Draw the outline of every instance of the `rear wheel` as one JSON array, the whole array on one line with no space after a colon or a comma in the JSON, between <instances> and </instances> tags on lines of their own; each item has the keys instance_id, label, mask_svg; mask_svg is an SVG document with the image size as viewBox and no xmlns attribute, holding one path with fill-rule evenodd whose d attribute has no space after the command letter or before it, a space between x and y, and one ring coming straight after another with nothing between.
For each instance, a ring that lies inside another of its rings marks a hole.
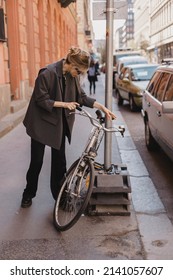
<instances>
[{"instance_id":1,"label":"rear wheel","mask_svg":"<svg viewBox=\"0 0 173 280\"><path fill-rule=\"evenodd\" d=\"M132 94L130 94L129 97L129 101L130 109L132 112L136 111L138 107L137 106L134 101L134 99Z\"/></svg>"},{"instance_id":2,"label":"rear wheel","mask_svg":"<svg viewBox=\"0 0 173 280\"><path fill-rule=\"evenodd\" d=\"M82 214L85 210L89 201L91 195L94 182L94 168L92 163L89 159L84 159L79 165L79 159L72 165L67 173L66 177L59 193L54 209L54 224L57 229L61 231L67 230L73 226L78 220Z\"/></svg>"},{"instance_id":3,"label":"rear wheel","mask_svg":"<svg viewBox=\"0 0 173 280\"><path fill-rule=\"evenodd\" d=\"M146 121L145 124L145 141L147 148L149 151L154 150L157 148L157 144L151 133L151 132L148 121Z\"/></svg>"},{"instance_id":4,"label":"rear wheel","mask_svg":"<svg viewBox=\"0 0 173 280\"><path fill-rule=\"evenodd\" d=\"M123 104L123 99L120 94L118 90L117 91L117 102L119 106L122 106Z\"/></svg>"}]
</instances>

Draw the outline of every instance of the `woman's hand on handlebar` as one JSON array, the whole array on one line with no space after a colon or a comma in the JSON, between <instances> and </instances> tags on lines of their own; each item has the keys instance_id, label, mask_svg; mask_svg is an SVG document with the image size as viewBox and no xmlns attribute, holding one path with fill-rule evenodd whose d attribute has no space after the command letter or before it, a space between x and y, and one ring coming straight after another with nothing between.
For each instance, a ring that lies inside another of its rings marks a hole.
<instances>
[{"instance_id":1,"label":"woman's hand on handlebar","mask_svg":"<svg viewBox=\"0 0 173 280\"><path fill-rule=\"evenodd\" d=\"M64 106L63 107L67 109L72 110L76 109L76 106L77 108L80 104L76 102L64 102Z\"/></svg>"},{"instance_id":2,"label":"woman's hand on handlebar","mask_svg":"<svg viewBox=\"0 0 173 280\"><path fill-rule=\"evenodd\" d=\"M75 110L80 104L76 102L67 102L55 101L54 103L54 107L59 107L71 110Z\"/></svg>"},{"instance_id":3,"label":"woman's hand on handlebar","mask_svg":"<svg viewBox=\"0 0 173 280\"><path fill-rule=\"evenodd\" d=\"M99 109L104 112L104 113L108 119L113 120L111 119L116 119L116 115L111 111L103 105L95 101L93 107Z\"/></svg>"},{"instance_id":4,"label":"woman's hand on handlebar","mask_svg":"<svg viewBox=\"0 0 173 280\"><path fill-rule=\"evenodd\" d=\"M105 113L105 114L107 118L111 120L116 119L116 115L111 111L105 107L101 110Z\"/></svg>"}]
</instances>

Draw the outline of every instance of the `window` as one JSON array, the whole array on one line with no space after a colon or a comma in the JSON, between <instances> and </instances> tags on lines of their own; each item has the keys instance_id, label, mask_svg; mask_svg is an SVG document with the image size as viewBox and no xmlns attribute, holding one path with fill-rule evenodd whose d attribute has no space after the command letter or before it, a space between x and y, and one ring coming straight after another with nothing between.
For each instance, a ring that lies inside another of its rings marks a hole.
<instances>
[{"instance_id":1,"label":"window","mask_svg":"<svg viewBox=\"0 0 173 280\"><path fill-rule=\"evenodd\" d=\"M158 81L161 74L159 73L161 72L155 72L155 73L152 78L150 82L150 84L149 82L147 89L149 93L150 91L150 94L154 95L154 90L156 86L157 82Z\"/></svg>"},{"instance_id":2,"label":"window","mask_svg":"<svg viewBox=\"0 0 173 280\"><path fill-rule=\"evenodd\" d=\"M130 79L129 78L129 69L126 69L125 73L124 74L124 78Z\"/></svg>"},{"instance_id":3,"label":"window","mask_svg":"<svg viewBox=\"0 0 173 280\"><path fill-rule=\"evenodd\" d=\"M131 68L131 72L133 77L134 82L135 80L138 81L144 81L148 80L148 82L151 78L153 73L156 68L157 67L143 67L139 68L140 67L132 69Z\"/></svg>"},{"instance_id":4,"label":"window","mask_svg":"<svg viewBox=\"0 0 173 280\"><path fill-rule=\"evenodd\" d=\"M0 8L0 42L5 42L6 41L5 38L5 33L4 18L4 12L2 8Z\"/></svg>"},{"instance_id":5,"label":"window","mask_svg":"<svg viewBox=\"0 0 173 280\"><path fill-rule=\"evenodd\" d=\"M173 101L173 76L172 74L170 80L169 78L169 83L168 84L165 92L164 101Z\"/></svg>"},{"instance_id":6,"label":"window","mask_svg":"<svg viewBox=\"0 0 173 280\"><path fill-rule=\"evenodd\" d=\"M154 94L155 98L156 98L160 101L162 101L165 88L167 84L168 80L168 79L170 76L170 74L168 73L162 73L161 78L160 77L159 82L156 88L155 87Z\"/></svg>"}]
</instances>

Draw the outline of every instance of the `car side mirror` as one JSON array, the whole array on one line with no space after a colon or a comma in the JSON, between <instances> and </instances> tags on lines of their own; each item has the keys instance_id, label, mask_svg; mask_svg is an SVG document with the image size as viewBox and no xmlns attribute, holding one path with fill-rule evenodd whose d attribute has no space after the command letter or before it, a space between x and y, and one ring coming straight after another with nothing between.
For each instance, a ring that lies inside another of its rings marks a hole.
<instances>
[{"instance_id":1,"label":"car side mirror","mask_svg":"<svg viewBox=\"0 0 173 280\"><path fill-rule=\"evenodd\" d=\"M173 101L163 101L162 106L162 113L168 114L171 113L173 114Z\"/></svg>"}]
</instances>

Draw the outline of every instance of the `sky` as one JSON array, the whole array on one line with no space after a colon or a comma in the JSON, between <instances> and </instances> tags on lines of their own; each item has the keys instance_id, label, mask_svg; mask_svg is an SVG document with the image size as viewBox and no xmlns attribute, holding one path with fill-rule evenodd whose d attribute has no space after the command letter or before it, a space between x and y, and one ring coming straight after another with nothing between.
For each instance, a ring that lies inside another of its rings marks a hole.
<instances>
[{"instance_id":1,"label":"sky","mask_svg":"<svg viewBox=\"0 0 173 280\"><path fill-rule=\"evenodd\" d=\"M106 20L94 20L92 21L93 25L93 29L95 34L95 38L96 40L101 39L105 39L106 37ZM114 34L116 30L117 29L121 26L123 25L124 21L125 20L114 20L114 25L113 30Z\"/></svg>"},{"instance_id":2,"label":"sky","mask_svg":"<svg viewBox=\"0 0 173 280\"><path fill-rule=\"evenodd\" d=\"M96 1L97 0L92 0L91 2L91 13L93 28L95 34L95 38L96 40L101 39L105 39L106 37L106 19L104 20L93 20L93 13L96 17L97 15L99 16L100 11L96 11L96 9L94 13L93 12L93 5L92 3ZM124 21L125 20L114 20L113 32L115 33L116 29L117 29L121 26L123 25ZM103 11L101 8L101 12ZM103 18L102 16L101 18Z\"/></svg>"}]
</instances>

